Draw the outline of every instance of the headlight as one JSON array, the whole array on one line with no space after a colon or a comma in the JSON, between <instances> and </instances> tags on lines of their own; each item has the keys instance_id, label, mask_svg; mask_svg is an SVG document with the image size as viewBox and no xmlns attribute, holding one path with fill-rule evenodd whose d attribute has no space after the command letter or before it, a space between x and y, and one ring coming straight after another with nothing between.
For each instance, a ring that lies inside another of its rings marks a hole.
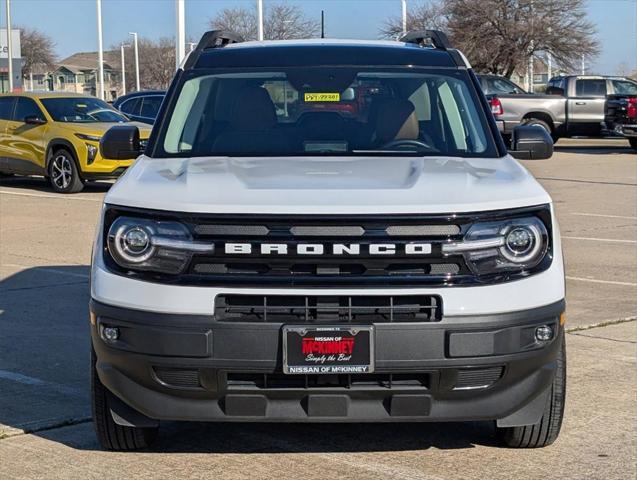
<instances>
[{"instance_id":1,"label":"headlight","mask_svg":"<svg viewBox=\"0 0 637 480\"><path fill-rule=\"evenodd\" d=\"M187 227L181 223L169 221L157 221L145 219L126 217L118 217L109 228L107 239L107 248L113 260L121 267L132 270L156 271L162 273L178 274L184 271L194 252L209 253L214 252L214 244L194 241Z\"/></svg>"},{"instance_id":2,"label":"headlight","mask_svg":"<svg viewBox=\"0 0 637 480\"><path fill-rule=\"evenodd\" d=\"M101 138L100 136L84 134L80 133L75 133L75 136L83 140L93 141L95 142L99 142Z\"/></svg>"},{"instance_id":3,"label":"headlight","mask_svg":"<svg viewBox=\"0 0 637 480\"><path fill-rule=\"evenodd\" d=\"M448 255L462 253L469 268L476 274L482 274L528 270L538 265L544 258L548 250L549 241L547 229L542 221L535 217L530 217L496 222L477 223L470 228L463 241L446 244L442 247L443 253Z\"/></svg>"}]
</instances>

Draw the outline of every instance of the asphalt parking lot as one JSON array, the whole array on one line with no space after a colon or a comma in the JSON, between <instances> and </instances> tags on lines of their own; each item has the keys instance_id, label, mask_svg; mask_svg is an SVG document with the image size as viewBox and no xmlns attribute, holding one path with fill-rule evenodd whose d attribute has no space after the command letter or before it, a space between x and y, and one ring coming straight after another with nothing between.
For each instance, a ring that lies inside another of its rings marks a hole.
<instances>
[{"instance_id":1,"label":"asphalt parking lot","mask_svg":"<svg viewBox=\"0 0 637 480\"><path fill-rule=\"evenodd\" d=\"M245 479L380 478L396 479L539 478L634 479L637 455L637 156L623 140L560 140L552 160L525 163L555 199L561 229L567 266L568 370L568 398L562 434L556 444L546 449L522 451L498 448L491 424L302 425L218 424L167 424L152 452L124 453L101 452L93 433L88 393L88 281L91 245L102 199L109 184L94 184L78 195L54 195L42 179L9 179L0 181L0 479L35 478L83 479L96 478L204 478Z\"/></svg>"}]
</instances>

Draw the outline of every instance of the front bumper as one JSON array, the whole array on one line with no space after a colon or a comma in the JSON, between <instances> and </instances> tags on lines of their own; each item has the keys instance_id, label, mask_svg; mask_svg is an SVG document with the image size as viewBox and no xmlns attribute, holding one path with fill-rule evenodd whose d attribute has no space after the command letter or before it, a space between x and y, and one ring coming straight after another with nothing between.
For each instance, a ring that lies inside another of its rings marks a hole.
<instances>
[{"instance_id":1,"label":"front bumper","mask_svg":"<svg viewBox=\"0 0 637 480\"><path fill-rule=\"evenodd\" d=\"M416 323L375 323L375 373L367 376L286 376L282 374L281 323L216 322L212 315L163 314L114 307L91 301L91 336L97 359L96 369L102 383L127 405L149 418L158 420L339 422L346 421L441 421L496 420L504 426L532 424L538 422L553 378L563 333L560 316L564 309L563 301L543 307L505 314L447 317L438 322ZM534 333L538 325L551 325L556 333L552 341L536 343ZM121 334L116 342L108 343L101 338L100 330L103 325L118 327Z\"/></svg>"}]
</instances>

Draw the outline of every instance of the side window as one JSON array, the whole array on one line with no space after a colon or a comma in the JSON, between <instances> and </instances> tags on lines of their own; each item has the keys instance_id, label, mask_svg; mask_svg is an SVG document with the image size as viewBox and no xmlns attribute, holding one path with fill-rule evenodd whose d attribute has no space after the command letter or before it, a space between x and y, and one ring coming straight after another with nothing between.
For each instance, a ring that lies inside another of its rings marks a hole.
<instances>
[{"instance_id":1,"label":"side window","mask_svg":"<svg viewBox=\"0 0 637 480\"><path fill-rule=\"evenodd\" d=\"M615 94L624 95L637 95L637 82L634 82L626 80L612 80L613 87Z\"/></svg>"},{"instance_id":2,"label":"side window","mask_svg":"<svg viewBox=\"0 0 637 480\"><path fill-rule=\"evenodd\" d=\"M487 78L487 89L490 94L502 94L521 93L514 84L507 81L503 79L495 78Z\"/></svg>"},{"instance_id":3,"label":"side window","mask_svg":"<svg viewBox=\"0 0 637 480\"><path fill-rule=\"evenodd\" d=\"M157 116L163 97L159 96L149 96L143 98L140 116L143 117L153 119Z\"/></svg>"},{"instance_id":4,"label":"side window","mask_svg":"<svg viewBox=\"0 0 637 480\"><path fill-rule=\"evenodd\" d=\"M12 110L15 98L16 97L0 97L0 120L10 120L11 118Z\"/></svg>"},{"instance_id":5,"label":"side window","mask_svg":"<svg viewBox=\"0 0 637 480\"><path fill-rule=\"evenodd\" d=\"M24 122L25 118L29 116L32 116L40 118L45 118L42 112L35 102L35 101L29 98L23 97L18 97L15 109L13 116L13 121Z\"/></svg>"},{"instance_id":6,"label":"side window","mask_svg":"<svg viewBox=\"0 0 637 480\"><path fill-rule=\"evenodd\" d=\"M142 99L138 97L139 98L134 98L126 101L120 105L120 109L123 113L131 115L139 115L140 107Z\"/></svg>"},{"instance_id":7,"label":"side window","mask_svg":"<svg viewBox=\"0 0 637 480\"><path fill-rule=\"evenodd\" d=\"M577 79L576 82L576 96L589 97L601 97L606 96L606 79Z\"/></svg>"}]
</instances>

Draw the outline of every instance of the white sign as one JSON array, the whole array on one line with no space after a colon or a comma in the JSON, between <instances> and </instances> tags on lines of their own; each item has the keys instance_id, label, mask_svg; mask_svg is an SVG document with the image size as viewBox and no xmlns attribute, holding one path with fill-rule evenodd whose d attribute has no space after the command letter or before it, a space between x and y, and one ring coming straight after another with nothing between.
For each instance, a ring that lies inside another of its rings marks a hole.
<instances>
[{"instance_id":1,"label":"white sign","mask_svg":"<svg viewBox=\"0 0 637 480\"><path fill-rule=\"evenodd\" d=\"M14 59L21 58L20 30L12 29L12 56ZM6 27L5 28L0 29L0 58L8 59L8 52L7 31Z\"/></svg>"}]
</instances>

